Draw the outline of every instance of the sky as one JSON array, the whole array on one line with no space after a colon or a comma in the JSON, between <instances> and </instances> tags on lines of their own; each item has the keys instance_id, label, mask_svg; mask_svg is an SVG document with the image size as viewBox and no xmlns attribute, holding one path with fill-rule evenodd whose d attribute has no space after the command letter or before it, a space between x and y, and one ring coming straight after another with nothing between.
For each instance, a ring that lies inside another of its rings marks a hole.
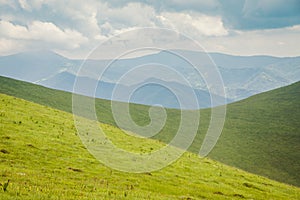
<instances>
[{"instance_id":1,"label":"sky","mask_svg":"<svg viewBox=\"0 0 300 200\"><path fill-rule=\"evenodd\" d=\"M98 45L116 35L139 28L150 27L169 29L176 31L198 42L207 52L218 52L236 55L269 55L282 57L289 56L300 56L300 0L145 0L141 1L133 0L87 0L83 1L53 0L0 0L0 55L8 55L24 51L35 50L51 50L70 58L83 58ZM168 38L156 34L152 37L158 37L161 43L168 43ZM182 47L189 48L183 45L176 44L167 47L177 49ZM145 40L142 33L137 41L143 43ZM152 40L146 44L151 45Z\"/></svg>"}]
</instances>

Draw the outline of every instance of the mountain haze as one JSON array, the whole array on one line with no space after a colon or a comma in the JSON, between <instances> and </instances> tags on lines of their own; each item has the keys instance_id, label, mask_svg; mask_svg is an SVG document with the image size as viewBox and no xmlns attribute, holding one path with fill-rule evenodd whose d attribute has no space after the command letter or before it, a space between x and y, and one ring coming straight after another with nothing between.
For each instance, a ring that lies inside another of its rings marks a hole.
<instances>
[{"instance_id":1,"label":"mountain haze","mask_svg":"<svg viewBox=\"0 0 300 200\"><path fill-rule=\"evenodd\" d=\"M99 80L99 83L108 84L110 87L104 87L101 92L96 92L96 97L110 99L112 91L119 84L118 81L123 74L133 69L134 67L152 63L168 66L184 76L195 90L195 91L200 100L200 106L193 109L211 107L210 99L210 95L220 96L220 94L209 93L203 77L197 73L188 61L192 61L201 65L205 65L210 56L218 68L223 79L226 92L226 97L217 97L223 102L230 102L240 100L259 93L284 86L300 80L300 57L281 58L268 56L235 56L217 53L204 54L206 53L181 50L172 50L173 54L165 51L135 58L117 60L111 63L111 60L76 60L68 59L50 51L34 52L28 52L7 56L0 57L0 75L26 81L52 88L71 92L79 69L83 67L78 78L88 79L94 82ZM157 103L170 108L179 108L173 95L165 95L164 101L159 102L160 90L166 90L162 87L154 87L159 90L156 90L152 87L144 87L145 98L136 95L137 99L133 98L131 102L152 105ZM165 84L175 82L184 86L184 84L175 79L173 80L160 80ZM120 87L131 87L137 84L133 82L128 85L121 84ZM134 80L143 75L138 73L130 80ZM183 108L188 108L186 104ZM152 78L155 78L155 73Z\"/></svg>"}]
</instances>

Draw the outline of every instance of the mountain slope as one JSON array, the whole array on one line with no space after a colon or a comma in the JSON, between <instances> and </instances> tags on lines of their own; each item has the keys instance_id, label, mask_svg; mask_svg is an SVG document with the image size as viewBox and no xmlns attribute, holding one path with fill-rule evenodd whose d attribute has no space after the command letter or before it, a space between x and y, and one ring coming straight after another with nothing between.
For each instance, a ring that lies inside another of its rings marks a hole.
<instances>
[{"instance_id":1,"label":"mountain slope","mask_svg":"<svg viewBox=\"0 0 300 200\"><path fill-rule=\"evenodd\" d=\"M300 111L299 105L300 99L300 82L292 85L258 95L252 97L242 101L227 105L227 115L224 129L220 138L215 148L211 153L209 157L233 166L277 180L294 185L300 186L300 179L299 175L300 167L299 147L300 129L299 119ZM18 97L41 104L46 105L69 112L72 112L71 102L72 98L70 93L53 90L35 85L2 77L0 80L0 92ZM180 111L173 109L167 109L168 118L162 131L153 138L167 143L172 139L178 128L180 121ZM200 110L201 116L200 126L198 134L189 150L198 154L210 117L210 109ZM116 124L111 113L110 101L97 99L95 103L99 121L116 126ZM149 106L130 104L131 113L133 119L137 124L146 125L150 122L149 115Z\"/></svg>"},{"instance_id":2,"label":"mountain slope","mask_svg":"<svg viewBox=\"0 0 300 200\"><path fill-rule=\"evenodd\" d=\"M131 174L111 170L94 159L82 145L74 127L72 115L64 112L5 95L0 94L0 124L1 174L0 181L4 184L9 178L10 182L6 192L1 191L0 199L88 199L238 199L242 198L259 199L297 199L300 194L299 188L289 186L254 175L229 167L208 159L202 159L190 153L185 153L183 157L171 165L159 171L146 174ZM101 126L105 131L107 135L115 144L132 151L148 151L152 148L157 149L163 147L163 143L148 139L143 139L125 135L119 129L103 124Z\"/></svg>"},{"instance_id":3,"label":"mountain slope","mask_svg":"<svg viewBox=\"0 0 300 200\"><path fill-rule=\"evenodd\" d=\"M0 71L1 75L2 75L18 79L32 82L36 82L40 80L56 74L61 71L68 67L70 61L66 58L50 51L40 51L38 52L29 52L21 53L13 55L5 56L0 57Z\"/></svg>"},{"instance_id":4,"label":"mountain slope","mask_svg":"<svg viewBox=\"0 0 300 200\"><path fill-rule=\"evenodd\" d=\"M271 177L283 182L287 182L291 184L300 185L300 153L300 99L300 82L291 85L254 96L239 102L234 103L227 106L227 117L225 126L221 137L217 145L210 155L210 157L225 163L256 173L269 177Z\"/></svg>"}]
</instances>

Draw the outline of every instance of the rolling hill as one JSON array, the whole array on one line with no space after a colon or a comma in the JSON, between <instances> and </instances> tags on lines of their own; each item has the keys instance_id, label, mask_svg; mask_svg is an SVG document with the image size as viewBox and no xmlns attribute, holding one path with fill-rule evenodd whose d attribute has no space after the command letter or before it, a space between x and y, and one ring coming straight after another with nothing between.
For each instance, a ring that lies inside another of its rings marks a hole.
<instances>
[{"instance_id":1,"label":"rolling hill","mask_svg":"<svg viewBox=\"0 0 300 200\"><path fill-rule=\"evenodd\" d=\"M209 155L209 157L235 167L280 181L298 186L300 186L300 162L299 146L300 136L300 109L299 105L300 99L300 82L278 89L257 95L241 101L227 105L227 115L225 125L221 136L215 148ZM72 97L70 93L50 89L32 84L1 77L0 80L1 87L0 92L6 94L21 98L68 112L72 111L71 103ZM155 135L153 138L166 143L172 139L180 121L180 111L173 109L166 109L168 117L164 127L159 134ZM201 116L199 131L189 151L198 153L201 146L204 135L207 129L210 116L210 109L200 110ZM110 101L97 99L95 103L99 121L115 126L116 125L111 113ZM131 113L133 119L137 124L144 125L148 124L150 121L148 113L149 107L135 104L130 104Z\"/></svg>"},{"instance_id":2,"label":"rolling hill","mask_svg":"<svg viewBox=\"0 0 300 200\"><path fill-rule=\"evenodd\" d=\"M227 105L227 114L226 123L221 138L213 151L211 152L210 157L233 166L237 166L242 169L266 176L284 182L300 186L300 154L300 103L300 82L281 88L257 95L251 97L242 101Z\"/></svg>"},{"instance_id":3,"label":"rolling hill","mask_svg":"<svg viewBox=\"0 0 300 200\"><path fill-rule=\"evenodd\" d=\"M109 169L92 157L81 143L74 125L72 114L10 96L0 94L0 175L0 180L2 184L10 180L6 191L0 190L0 199L6 200L29 199L161 199L278 199L299 199L300 189L280 183L227 166L206 158L199 158L196 154L186 153L177 161L164 169L150 173L135 174L116 171ZM126 135L119 129L106 124L99 124L105 131L108 137L117 145L130 151L146 152L163 147L163 143L150 139L142 139Z\"/></svg>"}]
</instances>

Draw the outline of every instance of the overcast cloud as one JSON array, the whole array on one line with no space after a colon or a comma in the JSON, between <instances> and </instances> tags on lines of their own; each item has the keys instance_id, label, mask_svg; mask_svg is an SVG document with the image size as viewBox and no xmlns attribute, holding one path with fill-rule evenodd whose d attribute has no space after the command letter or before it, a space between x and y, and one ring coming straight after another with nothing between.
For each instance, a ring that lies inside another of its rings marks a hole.
<instances>
[{"instance_id":1,"label":"overcast cloud","mask_svg":"<svg viewBox=\"0 0 300 200\"><path fill-rule=\"evenodd\" d=\"M131 29L143 27L158 27L176 30L198 41L206 50L241 55L265 54L279 56L300 56L300 9L300 4L298 0L206 0L176 0L154 1L146 0L142 1L130 0L119 1L115 0L99 1L95 0L75 1L47 0L0 0L0 55L6 55L28 50L36 50L43 49L52 50L74 58L84 58L96 45L114 35ZM169 48L179 48L177 45ZM142 37L139 41L143 42Z\"/></svg>"}]
</instances>

